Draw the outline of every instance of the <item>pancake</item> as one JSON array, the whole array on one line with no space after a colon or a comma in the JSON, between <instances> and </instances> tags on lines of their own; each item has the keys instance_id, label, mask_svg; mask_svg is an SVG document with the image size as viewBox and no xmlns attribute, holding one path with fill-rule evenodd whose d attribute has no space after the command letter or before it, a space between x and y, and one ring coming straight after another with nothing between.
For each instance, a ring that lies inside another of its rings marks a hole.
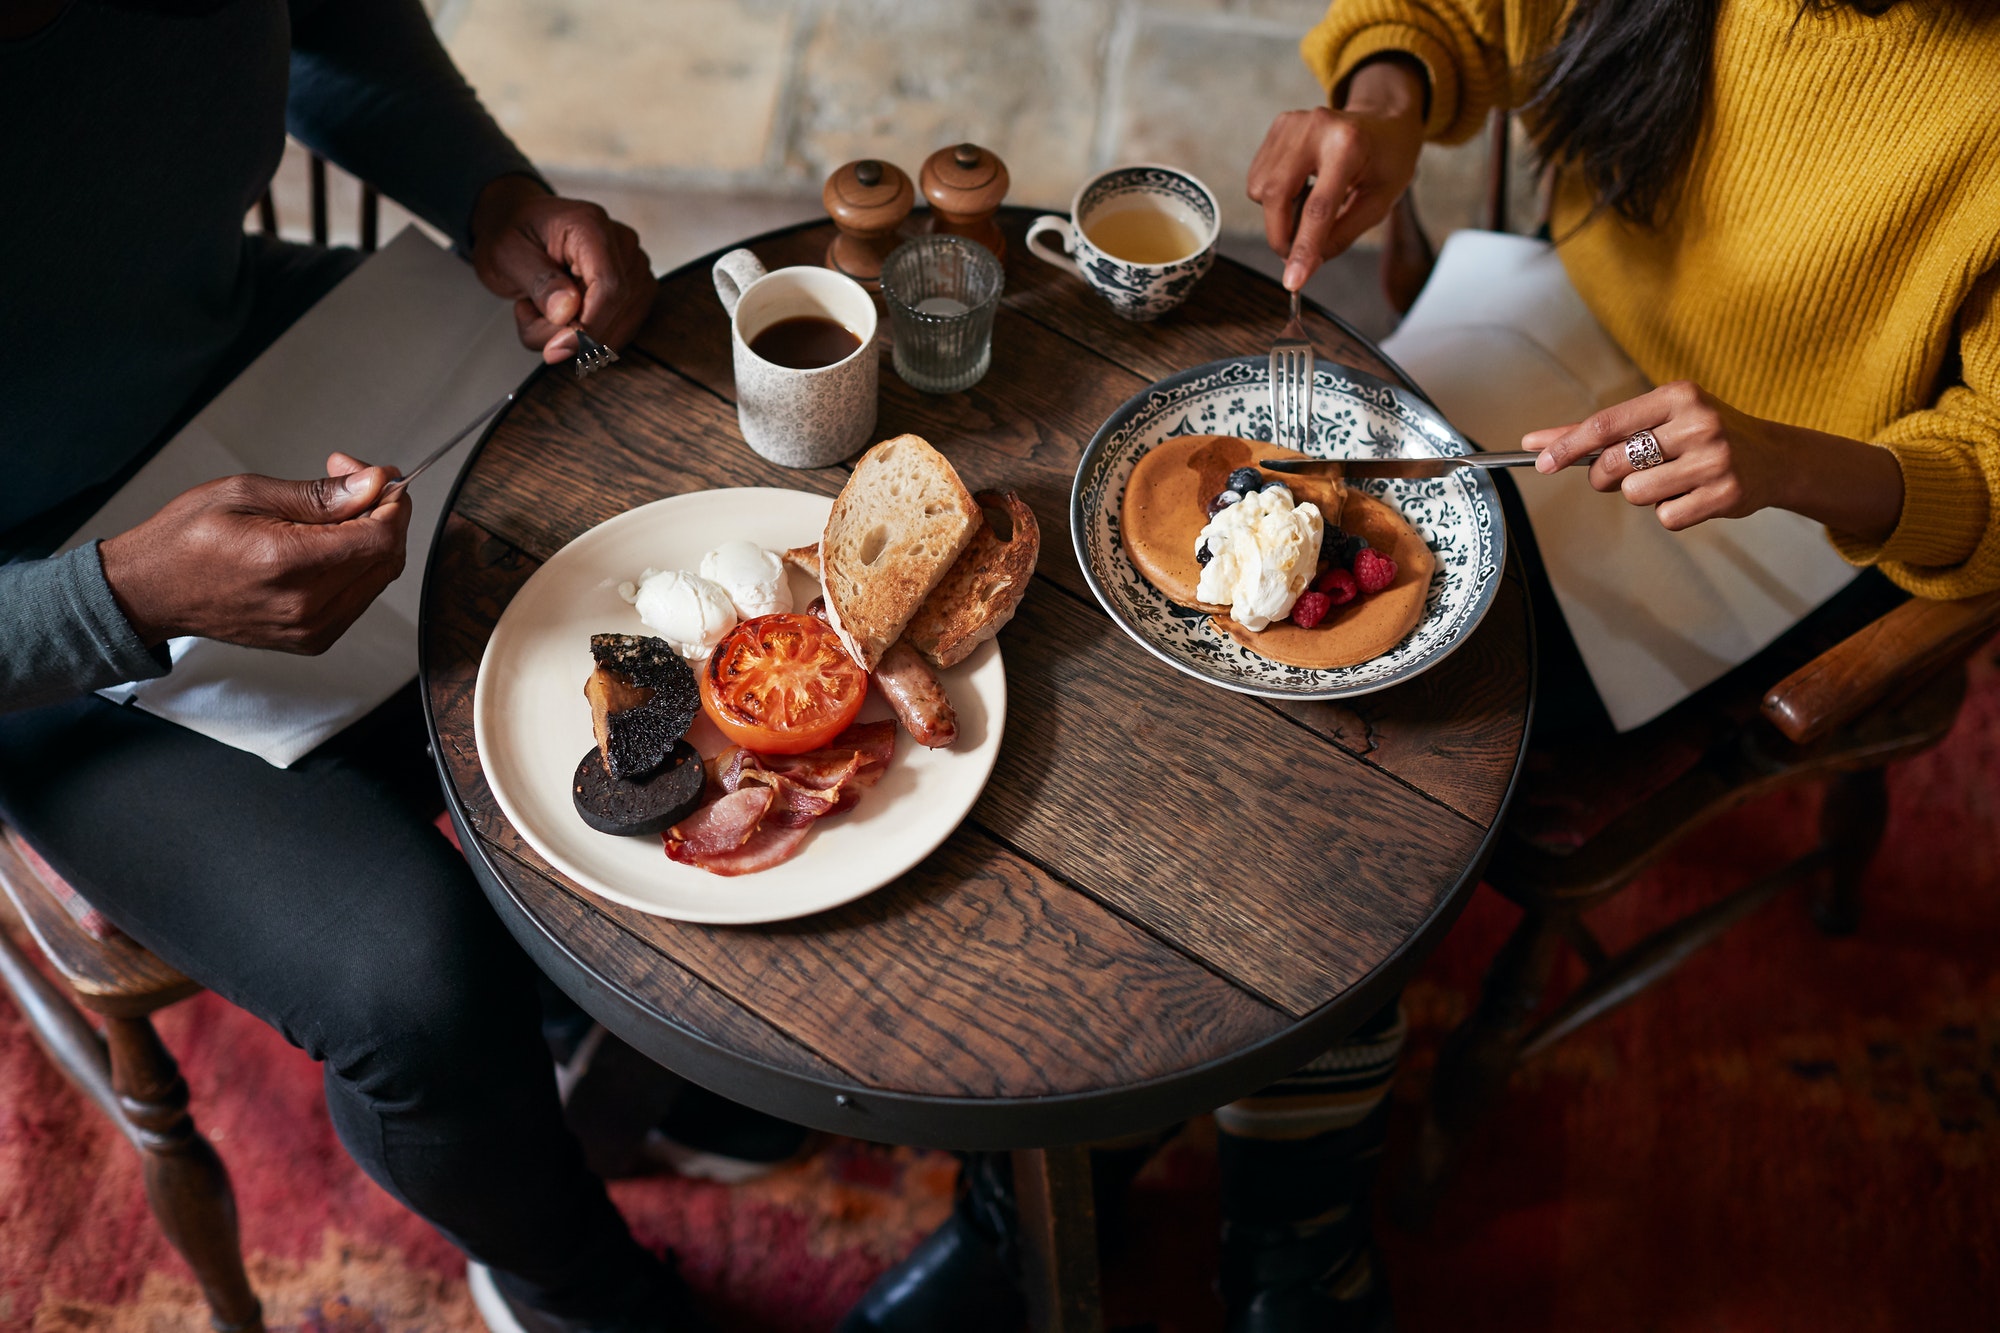
<instances>
[{"instance_id":1,"label":"pancake","mask_svg":"<svg viewBox=\"0 0 2000 1333\"><path fill-rule=\"evenodd\" d=\"M1220 613L1210 623L1248 650L1275 661L1302 668L1323 669L1354 665L1375 658L1400 644L1422 618L1436 559L1417 532L1393 507L1359 492L1349 492L1341 525L1396 562L1398 575L1387 589L1336 608L1312 630L1284 622L1275 623L1262 631L1249 631Z\"/></svg>"},{"instance_id":2,"label":"pancake","mask_svg":"<svg viewBox=\"0 0 2000 1333\"><path fill-rule=\"evenodd\" d=\"M1173 602L1213 613L1226 613L1227 607L1201 603L1195 598L1202 568L1194 554L1197 538L1207 523L1206 506L1224 487L1229 473L1263 458L1301 458L1307 455L1273 445L1232 437L1189 435L1163 441L1139 460L1130 476L1121 505L1120 537L1128 556L1143 576ZM1348 490L1336 473L1309 476L1282 474L1258 469L1263 477L1284 482L1298 503L1313 502L1319 509L1328 528L1341 523Z\"/></svg>"}]
</instances>

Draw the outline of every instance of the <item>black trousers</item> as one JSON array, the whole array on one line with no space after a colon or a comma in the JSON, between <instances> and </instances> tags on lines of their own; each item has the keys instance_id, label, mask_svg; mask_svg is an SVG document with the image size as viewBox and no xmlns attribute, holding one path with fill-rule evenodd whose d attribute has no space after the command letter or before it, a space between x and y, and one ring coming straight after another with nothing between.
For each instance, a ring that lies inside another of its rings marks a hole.
<instances>
[{"instance_id":1,"label":"black trousers","mask_svg":"<svg viewBox=\"0 0 2000 1333\"><path fill-rule=\"evenodd\" d=\"M513 1297L555 1312L586 1317L616 1309L653 1262L630 1236L564 1125L541 1023L537 973L494 915L460 856L431 824L442 801L413 686L287 770L149 715L92 697L0 717L0 814L109 919L166 962L272 1026L323 1065L327 1104L342 1143L373 1180L484 1263ZM353 254L266 246L258 261L259 300L252 326L184 415L192 412L355 263ZM29 555L55 544L103 501L88 495L0 545Z\"/></svg>"},{"instance_id":2,"label":"black trousers","mask_svg":"<svg viewBox=\"0 0 2000 1333\"><path fill-rule=\"evenodd\" d=\"M579 1315L637 1279L647 1262L564 1126L542 1024L536 972L490 908L459 854L430 822L443 805L412 687L286 771L140 711L92 698L0 718L0 811L64 877L140 944L209 989L256 1015L322 1064L330 1118L351 1156L378 1184L484 1263L522 1300Z\"/></svg>"}]
</instances>

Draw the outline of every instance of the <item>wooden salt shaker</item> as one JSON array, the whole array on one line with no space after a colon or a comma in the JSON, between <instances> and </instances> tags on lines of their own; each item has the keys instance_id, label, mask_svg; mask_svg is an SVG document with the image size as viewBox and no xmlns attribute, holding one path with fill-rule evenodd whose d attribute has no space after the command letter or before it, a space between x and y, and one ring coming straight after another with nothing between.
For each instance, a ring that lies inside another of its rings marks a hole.
<instances>
[{"instance_id":1,"label":"wooden salt shaker","mask_svg":"<svg viewBox=\"0 0 2000 1333\"><path fill-rule=\"evenodd\" d=\"M878 289L882 263L901 241L897 233L914 206L914 192L908 175L893 164L871 158L845 164L826 180L822 194L823 205L840 232L828 248L823 265L856 280L872 291Z\"/></svg>"},{"instance_id":2,"label":"wooden salt shaker","mask_svg":"<svg viewBox=\"0 0 2000 1333\"><path fill-rule=\"evenodd\" d=\"M1007 244L995 218L1011 183L1005 164L995 153L971 143L963 143L935 151L922 165L919 180L923 193L932 208L931 232L959 235L982 245L1003 260Z\"/></svg>"}]
</instances>

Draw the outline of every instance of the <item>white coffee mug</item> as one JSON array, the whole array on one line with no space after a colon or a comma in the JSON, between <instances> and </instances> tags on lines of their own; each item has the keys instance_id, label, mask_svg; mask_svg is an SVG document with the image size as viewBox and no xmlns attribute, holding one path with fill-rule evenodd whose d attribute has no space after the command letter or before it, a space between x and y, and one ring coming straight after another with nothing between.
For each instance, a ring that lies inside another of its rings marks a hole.
<instances>
[{"instance_id":1,"label":"white coffee mug","mask_svg":"<svg viewBox=\"0 0 2000 1333\"><path fill-rule=\"evenodd\" d=\"M1091 179L1077 192L1069 219L1049 214L1035 220L1027 232L1026 245L1037 257L1077 274L1111 304L1116 313L1138 322L1154 319L1179 305L1212 265L1219 233L1220 205L1205 185L1189 173L1163 165L1143 164L1111 169ZM1140 263L1108 254L1090 238L1089 229L1102 218L1121 211L1138 209L1159 211L1178 221L1198 243L1188 254L1160 263ZM1062 252L1052 249L1044 238L1052 235L1060 241Z\"/></svg>"},{"instance_id":2,"label":"white coffee mug","mask_svg":"<svg viewBox=\"0 0 2000 1333\"><path fill-rule=\"evenodd\" d=\"M738 249L721 256L712 269L717 293L730 316L739 427L751 448L762 457L788 467L818 467L838 463L871 443L877 412L879 354L875 345L878 320L874 299L858 283L829 269L799 266L769 272L750 250ZM815 317L834 321L859 340L856 350L841 360L819 368L799 369L773 364L750 349L756 338L780 320Z\"/></svg>"}]
</instances>

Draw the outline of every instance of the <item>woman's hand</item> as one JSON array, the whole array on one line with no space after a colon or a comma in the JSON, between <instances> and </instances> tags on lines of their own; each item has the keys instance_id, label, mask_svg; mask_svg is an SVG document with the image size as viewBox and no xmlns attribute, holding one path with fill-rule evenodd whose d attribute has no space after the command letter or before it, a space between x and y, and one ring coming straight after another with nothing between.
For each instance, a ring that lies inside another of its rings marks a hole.
<instances>
[{"instance_id":1,"label":"woman's hand","mask_svg":"<svg viewBox=\"0 0 2000 1333\"><path fill-rule=\"evenodd\" d=\"M326 479L294 482L251 474L211 481L177 496L145 522L100 544L106 582L134 630L148 647L184 634L304 655L318 654L330 647L403 568L411 509L404 493L378 505L375 501L395 472L336 453L328 459Z\"/></svg>"},{"instance_id":2,"label":"woman's hand","mask_svg":"<svg viewBox=\"0 0 2000 1333\"><path fill-rule=\"evenodd\" d=\"M580 322L598 341L620 348L636 334L650 310L657 286L633 229L614 220L597 204L552 196L530 177L514 175L496 179L481 192L472 223L474 269L490 291L516 300L516 316L522 344L541 351L546 362L554 365L577 355L577 340L569 325Z\"/></svg>"},{"instance_id":3,"label":"woman's hand","mask_svg":"<svg viewBox=\"0 0 2000 1333\"><path fill-rule=\"evenodd\" d=\"M1425 83L1416 61L1399 58L1368 63L1353 75L1342 110L1319 108L1281 113L1273 123L1250 168L1248 197L1262 205L1268 241L1274 252L1289 255L1282 281L1287 290L1299 290L1325 259L1337 255L1383 218L1412 179L1423 142ZM1298 196L1311 186L1301 210Z\"/></svg>"},{"instance_id":4,"label":"woman's hand","mask_svg":"<svg viewBox=\"0 0 2000 1333\"><path fill-rule=\"evenodd\" d=\"M1589 482L1600 492L1620 491L1629 503L1653 507L1662 526L1677 532L1713 518L1741 518L1765 508L1788 509L1865 540L1882 541L1894 529L1902 507L1902 475L1893 453L1855 440L1753 417L1725 404L1689 381L1676 381L1606 409L1578 423L1531 432L1522 438L1522 448L1543 453L1535 468L1549 474L1598 449L1604 452L1590 465ZM1651 431L1665 460L1652 468L1634 470L1624 443L1640 431Z\"/></svg>"}]
</instances>

